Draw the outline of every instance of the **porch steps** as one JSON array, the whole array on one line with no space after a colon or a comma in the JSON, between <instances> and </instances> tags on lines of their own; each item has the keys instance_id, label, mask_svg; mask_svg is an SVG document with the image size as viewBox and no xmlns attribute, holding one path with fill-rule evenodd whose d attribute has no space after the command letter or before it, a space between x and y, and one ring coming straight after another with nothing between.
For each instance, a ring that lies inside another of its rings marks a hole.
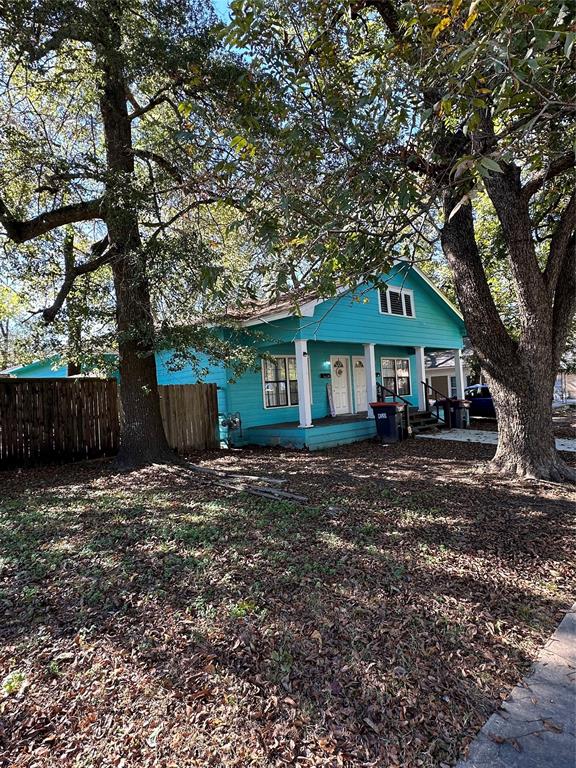
<instances>
[{"instance_id":1,"label":"porch steps","mask_svg":"<svg viewBox=\"0 0 576 768\"><path fill-rule=\"evenodd\" d=\"M410 415L410 424L414 434L419 434L423 432L437 432L440 426L435 417L428 411L422 412L412 411Z\"/></svg>"}]
</instances>

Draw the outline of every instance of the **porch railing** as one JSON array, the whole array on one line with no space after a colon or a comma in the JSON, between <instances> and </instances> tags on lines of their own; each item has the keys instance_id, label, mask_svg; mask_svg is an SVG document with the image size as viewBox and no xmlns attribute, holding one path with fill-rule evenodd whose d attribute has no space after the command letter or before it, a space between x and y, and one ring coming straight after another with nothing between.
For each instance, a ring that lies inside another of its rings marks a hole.
<instances>
[{"instance_id":1,"label":"porch railing","mask_svg":"<svg viewBox=\"0 0 576 768\"><path fill-rule=\"evenodd\" d=\"M435 410L434 417L439 421L443 423L447 426L449 425L445 417L440 415L440 410L439 401L444 401L448 399L446 395L437 390L426 382L422 380L421 384L424 388L426 407L426 411L430 410L430 403L429 392L433 393L436 397L433 406Z\"/></svg>"},{"instance_id":2,"label":"porch railing","mask_svg":"<svg viewBox=\"0 0 576 768\"><path fill-rule=\"evenodd\" d=\"M379 401L385 401L385 397L393 397L397 400L401 401L405 404L404 413L404 427L406 435L412 435L412 430L410 424L410 409L413 405L407 399L400 395L394 390L388 388L379 382L377 382L376 387L377 397Z\"/></svg>"}]
</instances>

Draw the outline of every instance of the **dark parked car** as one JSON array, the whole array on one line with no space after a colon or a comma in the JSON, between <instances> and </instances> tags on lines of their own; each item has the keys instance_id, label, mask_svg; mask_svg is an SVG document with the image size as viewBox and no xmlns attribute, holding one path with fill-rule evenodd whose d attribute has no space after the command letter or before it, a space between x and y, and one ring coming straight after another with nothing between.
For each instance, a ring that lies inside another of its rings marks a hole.
<instances>
[{"instance_id":1,"label":"dark parked car","mask_svg":"<svg viewBox=\"0 0 576 768\"><path fill-rule=\"evenodd\" d=\"M465 399L471 402L469 413L471 417L485 417L496 418L496 414L491 394L487 386L482 384L478 384L465 388Z\"/></svg>"}]
</instances>

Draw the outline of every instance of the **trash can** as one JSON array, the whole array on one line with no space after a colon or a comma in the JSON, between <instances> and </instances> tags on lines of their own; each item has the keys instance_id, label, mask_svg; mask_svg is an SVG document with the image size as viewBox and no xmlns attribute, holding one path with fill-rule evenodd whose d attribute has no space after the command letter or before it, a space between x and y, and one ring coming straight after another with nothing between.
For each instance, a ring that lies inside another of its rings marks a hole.
<instances>
[{"instance_id":1,"label":"trash can","mask_svg":"<svg viewBox=\"0 0 576 768\"><path fill-rule=\"evenodd\" d=\"M469 424L469 417L470 401L453 398L450 402L450 409L451 423L453 428L460 429L468 428Z\"/></svg>"},{"instance_id":2,"label":"trash can","mask_svg":"<svg viewBox=\"0 0 576 768\"><path fill-rule=\"evenodd\" d=\"M451 398L442 400L437 403L443 410L445 426L449 429L453 428L460 429L468 428L469 423L469 416L468 412L470 407L470 401L465 400L461 400L457 398Z\"/></svg>"},{"instance_id":3,"label":"trash can","mask_svg":"<svg viewBox=\"0 0 576 768\"><path fill-rule=\"evenodd\" d=\"M394 443L403 439L403 416L405 404L401 402L375 402L369 404L373 410L375 418L377 434L382 443Z\"/></svg>"}]
</instances>

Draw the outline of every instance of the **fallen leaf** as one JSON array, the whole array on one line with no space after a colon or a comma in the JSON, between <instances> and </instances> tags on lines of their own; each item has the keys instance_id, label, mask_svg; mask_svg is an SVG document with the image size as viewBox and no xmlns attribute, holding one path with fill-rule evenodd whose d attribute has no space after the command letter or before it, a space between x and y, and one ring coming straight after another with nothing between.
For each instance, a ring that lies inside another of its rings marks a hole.
<instances>
[{"instance_id":1,"label":"fallen leaf","mask_svg":"<svg viewBox=\"0 0 576 768\"><path fill-rule=\"evenodd\" d=\"M542 719L542 722L545 729L552 732L561 733L565 730L562 724L557 723L550 719Z\"/></svg>"}]
</instances>

